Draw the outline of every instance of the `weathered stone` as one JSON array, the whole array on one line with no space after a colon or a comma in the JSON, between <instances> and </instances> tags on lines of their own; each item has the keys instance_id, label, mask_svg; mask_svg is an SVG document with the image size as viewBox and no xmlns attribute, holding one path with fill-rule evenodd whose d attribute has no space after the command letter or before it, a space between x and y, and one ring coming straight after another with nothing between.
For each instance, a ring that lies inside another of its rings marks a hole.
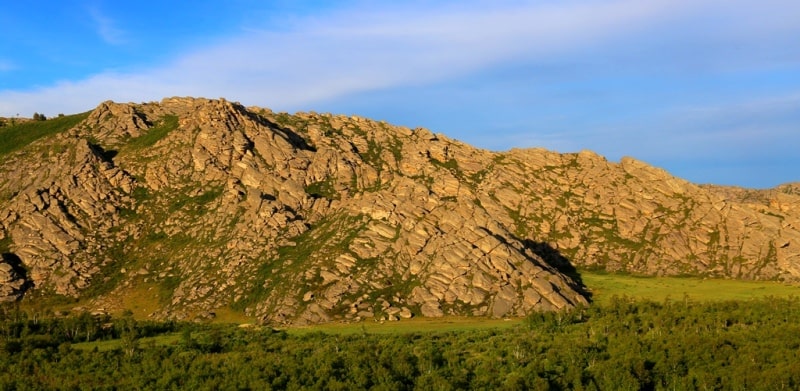
<instances>
[{"instance_id":1,"label":"weathered stone","mask_svg":"<svg viewBox=\"0 0 800 391\"><path fill-rule=\"evenodd\" d=\"M398 315L400 318L409 319L413 317L413 315L411 311L407 307L403 307L399 313L398 314Z\"/></svg>"},{"instance_id":2,"label":"weathered stone","mask_svg":"<svg viewBox=\"0 0 800 391\"><path fill-rule=\"evenodd\" d=\"M437 302L426 302L420 306L420 310L423 316L428 317L440 317L444 315L444 314Z\"/></svg>"},{"instance_id":3,"label":"weathered stone","mask_svg":"<svg viewBox=\"0 0 800 391\"><path fill-rule=\"evenodd\" d=\"M357 316L361 317L363 319L372 318L374 317L374 313L370 311L359 311L358 313L357 311Z\"/></svg>"},{"instance_id":4,"label":"weathered stone","mask_svg":"<svg viewBox=\"0 0 800 391\"><path fill-rule=\"evenodd\" d=\"M305 293L303 297L303 301L306 302L311 301L314 297L314 293L311 291L309 291Z\"/></svg>"},{"instance_id":5,"label":"weathered stone","mask_svg":"<svg viewBox=\"0 0 800 391\"><path fill-rule=\"evenodd\" d=\"M247 307L246 314L273 323L316 323L338 318L411 317L409 306L418 307L422 316L443 316L443 306L456 315L464 302L475 316L521 316L531 311L554 310L586 302L572 281L552 266L567 263L657 275L687 274L800 281L800 186L788 185L768 191L694 185L630 157L615 164L589 151L565 155L540 149L516 149L502 153L483 151L422 129L411 130L365 119L314 113L287 114L243 106L221 99L168 98L159 103L131 104L102 103L83 123L63 133L38 140L32 148L9 154L0 167L0 192L8 197L0 204L0 238L19 259L19 270L0 265L0 296L15 299L23 286L78 297L92 284L119 278L119 284L102 297L86 298L111 311L119 310L125 294L145 282L176 286L168 303L152 317L184 319L241 301L250 302L250 292L259 292L258 300ZM134 140L157 127L176 125L148 147L137 147ZM120 269L121 277L105 274Z\"/></svg>"}]
</instances>

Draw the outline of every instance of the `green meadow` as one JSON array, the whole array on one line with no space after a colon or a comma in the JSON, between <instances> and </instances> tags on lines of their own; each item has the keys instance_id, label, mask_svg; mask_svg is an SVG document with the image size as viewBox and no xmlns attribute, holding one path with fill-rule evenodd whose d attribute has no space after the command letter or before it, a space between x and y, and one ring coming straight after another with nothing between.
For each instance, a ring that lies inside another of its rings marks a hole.
<instances>
[{"instance_id":1,"label":"green meadow","mask_svg":"<svg viewBox=\"0 0 800 391\"><path fill-rule=\"evenodd\" d=\"M592 301L604 305L615 296L627 296L635 299L661 302L665 300L719 301L732 300L746 300L770 297L783 297L800 296L800 285L784 283L773 281L752 281L717 279L708 279L693 277L654 277L620 274L589 272L580 272L581 278L592 294Z\"/></svg>"},{"instance_id":2,"label":"green meadow","mask_svg":"<svg viewBox=\"0 0 800 391\"><path fill-rule=\"evenodd\" d=\"M74 314L70 317L42 318L9 306L0 313L0 389L264 389L295 390L306 389L447 390L472 389L543 390L609 390L800 389L800 300L795 294L800 287L776 282L756 282L686 278L641 277L617 274L581 273L595 300L590 306L567 311L538 313L517 319L461 318L411 319L394 322L368 322L281 328L230 323L248 321L225 315L215 323L162 322L135 320L135 315L119 318Z\"/></svg>"},{"instance_id":3,"label":"green meadow","mask_svg":"<svg viewBox=\"0 0 800 391\"><path fill-rule=\"evenodd\" d=\"M392 322L367 321L359 323L333 323L318 325L298 327L290 327L285 330L291 335L304 335L314 333L321 333L342 335L375 334L420 333L432 332L443 333L447 332L474 331L490 329L509 329L521 324L522 320L518 318L508 319L493 319L478 317L469 318L463 317L447 317L443 318L415 318Z\"/></svg>"}]
</instances>

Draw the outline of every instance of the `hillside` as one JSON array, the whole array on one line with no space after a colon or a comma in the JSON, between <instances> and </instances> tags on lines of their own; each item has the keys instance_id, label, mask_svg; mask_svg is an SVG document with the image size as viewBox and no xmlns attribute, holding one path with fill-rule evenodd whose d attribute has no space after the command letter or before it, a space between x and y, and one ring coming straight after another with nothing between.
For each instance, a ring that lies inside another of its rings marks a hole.
<instances>
[{"instance_id":1,"label":"hillside","mask_svg":"<svg viewBox=\"0 0 800 391\"><path fill-rule=\"evenodd\" d=\"M0 154L0 282L0 299L48 302L75 299L92 309L114 311L129 307L130 301L146 302L146 317L183 319L204 318L220 311L240 311L267 323L315 323L335 320L386 319L441 315L518 316L537 310L554 310L587 302L587 294L573 266L654 275L687 275L796 281L800 278L800 193L796 184L765 191L695 185L629 157L615 164L591 152L561 154L540 149L493 152L478 149L421 128L412 130L362 118L312 113L284 114L221 100L169 98L157 103L131 104L103 103L89 113L44 121L48 128L19 135L19 127L0 128L5 143Z\"/></svg>"}]
</instances>

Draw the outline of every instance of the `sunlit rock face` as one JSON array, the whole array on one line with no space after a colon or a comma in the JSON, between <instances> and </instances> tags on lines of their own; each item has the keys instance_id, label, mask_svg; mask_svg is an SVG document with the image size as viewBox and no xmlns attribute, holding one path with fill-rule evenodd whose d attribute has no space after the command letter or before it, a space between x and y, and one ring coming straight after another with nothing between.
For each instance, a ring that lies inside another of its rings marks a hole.
<instances>
[{"instance_id":1,"label":"sunlit rock face","mask_svg":"<svg viewBox=\"0 0 800 391\"><path fill-rule=\"evenodd\" d=\"M562 154L541 149L516 150L500 153L481 150L424 129L408 129L362 118L312 113L285 114L221 100L169 98L157 103L132 104L102 103L79 124L9 153L0 160L0 236L4 258L0 265L0 300L43 300L60 294L106 310L123 309L136 300L154 318L191 319L229 308L271 323L310 323L455 315L507 317L586 304L585 289L570 271L574 266L655 275L697 275L732 278L796 280L800 277L800 198L797 184L762 191L695 185L629 157L616 164L590 152Z\"/></svg>"}]
</instances>

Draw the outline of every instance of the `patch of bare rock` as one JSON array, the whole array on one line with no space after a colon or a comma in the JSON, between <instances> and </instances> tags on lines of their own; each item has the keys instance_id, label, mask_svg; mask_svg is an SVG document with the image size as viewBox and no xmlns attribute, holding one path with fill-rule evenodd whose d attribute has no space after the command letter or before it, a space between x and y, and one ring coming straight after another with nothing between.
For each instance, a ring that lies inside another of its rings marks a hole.
<instances>
[{"instance_id":1,"label":"patch of bare rock","mask_svg":"<svg viewBox=\"0 0 800 391\"><path fill-rule=\"evenodd\" d=\"M103 102L80 125L0 158L0 238L9 261L0 262L0 301L21 300L31 290L83 299L105 309L122 309L129 296L151 301L153 318L200 319L220 308L232 308L267 323L308 324L333 321L402 320L417 316L465 315L495 317L522 316L533 311L552 311L587 303L584 286L562 271L578 266L655 275L690 274L730 278L798 280L800 276L800 195L795 184L764 191L694 185L631 157L614 163L590 151L562 154L541 149L515 150L499 153L482 150L421 128L412 130L362 118L313 113L277 113L220 99L171 98L143 104Z\"/></svg>"}]
</instances>

